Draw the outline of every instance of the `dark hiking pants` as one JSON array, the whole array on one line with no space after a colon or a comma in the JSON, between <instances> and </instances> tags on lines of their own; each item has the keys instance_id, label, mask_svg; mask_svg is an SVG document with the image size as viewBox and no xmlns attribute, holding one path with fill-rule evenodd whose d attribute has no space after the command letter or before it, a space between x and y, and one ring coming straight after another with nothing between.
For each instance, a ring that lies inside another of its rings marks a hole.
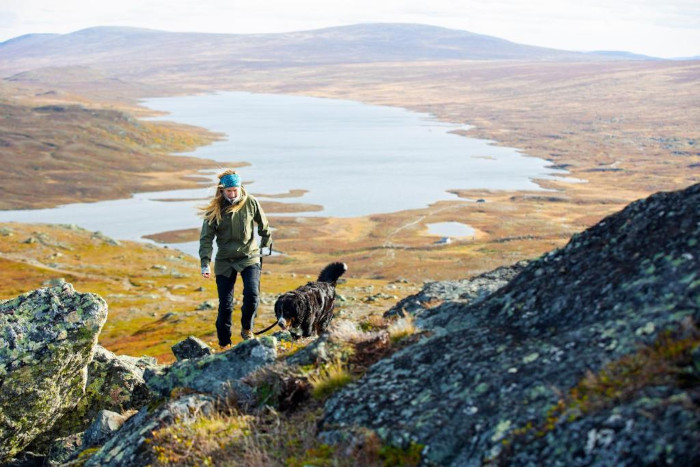
<instances>
[{"instance_id":1,"label":"dark hiking pants","mask_svg":"<svg viewBox=\"0 0 700 467\"><path fill-rule=\"evenodd\" d=\"M234 270L231 276L216 275L216 282L219 299L218 316L216 322L217 334L220 345L228 345L231 341L231 334L233 305L234 295L233 291L237 276L237 272ZM260 264L255 264L245 268L240 274L243 282L243 301L241 309L241 323L242 329L252 330L257 310L259 299L258 295L261 269Z\"/></svg>"}]
</instances>

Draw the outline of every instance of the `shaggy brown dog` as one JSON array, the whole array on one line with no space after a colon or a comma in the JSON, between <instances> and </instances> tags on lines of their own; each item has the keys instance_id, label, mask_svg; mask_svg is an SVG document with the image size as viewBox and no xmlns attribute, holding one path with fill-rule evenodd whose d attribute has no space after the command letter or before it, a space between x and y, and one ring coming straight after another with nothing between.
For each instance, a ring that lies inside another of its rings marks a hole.
<instances>
[{"instance_id":1,"label":"shaggy brown dog","mask_svg":"<svg viewBox=\"0 0 700 467\"><path fill-rule=\"evenodd\" d=\"M321 272L316 282L310 282L292 291L282 294L275 303L275 315L279 326L283 329L289 328L295 330L299 329L304 337L319 335L327 329L334 315L335 286L338 279L348 269L344 263L334 262L325 267Z\"/></svg>"}]
</instances>

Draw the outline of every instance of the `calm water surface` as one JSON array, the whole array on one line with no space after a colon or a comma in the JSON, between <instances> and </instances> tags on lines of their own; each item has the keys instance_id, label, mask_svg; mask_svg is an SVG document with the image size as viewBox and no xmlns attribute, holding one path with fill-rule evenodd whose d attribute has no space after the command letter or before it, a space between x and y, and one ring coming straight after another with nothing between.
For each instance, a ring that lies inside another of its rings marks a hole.
<instances>
[{"instance_id":1,"label":"calm water surface","mask_svg":"<svg viewBox=\"0 0 700 467\"><path fill-rule=\"evenodd\" d=\"M442 222L436 223L427 224L429 234L434 235L438 235L444 237L456 238L465 237L472 237L476 234L474 228L466 224L455 222Z\"/></svg>"},{"instance_id":2,"label":"calm water surface","mask_svg":"<svg viewBox=\"0 0 700 467\"><path fill-rule=\"evenodd\" d=\"M187 155L216 160L224 167L234 161L246 161L252 165L238 170L253 193L276 194L295 189L309 190L301 198L277 200L324 205L323 211L301 214L312 216L350 217L424 207L437 200L458 199L446 189L472 189L539 190L533 179L554 177L565 172L547 169L548 161L524 156L516 149L495 146L489 141L462 137L449 132L467 127L438 121L429 115L398 108L368 105L352 101L292 96L228 92L204 95L147 99L143 105L169 114L158 119L191 124L226 134L226 140L202 147ZM190 201L211 196L214 189L207 187L201 189L137 194L128 199L91 203L77 203L50 209L18 211L0 211L0 221L71 223L120 239L140 239L142 235L201 226L195 210L203 201ZM196 253L195 243L176 246L189 253ZM215 170L202 173L215 181ZM161 199L183 199L176 202L165 202ZM260 197L263 208L266 197Z\"/></svg>"}]
</instances>

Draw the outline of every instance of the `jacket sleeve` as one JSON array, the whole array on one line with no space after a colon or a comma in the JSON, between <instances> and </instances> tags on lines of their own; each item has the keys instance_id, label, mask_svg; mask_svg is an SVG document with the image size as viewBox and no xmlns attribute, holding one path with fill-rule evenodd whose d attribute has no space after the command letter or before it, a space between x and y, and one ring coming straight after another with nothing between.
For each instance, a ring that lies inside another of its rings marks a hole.
<instances>
[{"instance_id":1,"label":"jacket sleeve","mask_svg":"<svg viewBox=\"0 0 700 467\"><path fill-rule=\"evenodd\" d=\"M266 216L262 208L256 199L255 205L256 207L255 211L254 220L258 225L258 233L261 238L261 243L260 248L266 248L272 245L271 230Z\"/></svg>"},{"instance_id":2,"label":"jacket sleeve","mask_svg":"<svg viewBox=\"0 0 700 467\"><path fill-rule=\"evenodd\" d=\"M201 265L202 269L210 265L213 248L213 240L215 236L215 228L208 223L205 219L203 223L200 236L200 242L199 253Z\"/></svg>"}]
</instances>

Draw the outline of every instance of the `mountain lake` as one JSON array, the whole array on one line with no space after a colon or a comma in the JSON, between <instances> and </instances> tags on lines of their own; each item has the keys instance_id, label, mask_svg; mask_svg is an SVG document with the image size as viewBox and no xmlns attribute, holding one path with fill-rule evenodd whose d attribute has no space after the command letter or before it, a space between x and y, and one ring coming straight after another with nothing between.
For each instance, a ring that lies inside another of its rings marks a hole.
<instances>
[{"instance_id":1,"label":"mountain lake","mask_svg":"<svg viewBox=\"0 0 700 467\"><path fill-rule=\"evenodd\" d=\"M346 100L237 92L219 92L192 96L143 99L142 105L168 114L151 120L168 120L202 127L225 134L226 138L186 155L219 161L223 169L233 162L246 162L251 165L238 169L245 184L259 199L264 209L266 195L285 194L293 190L305 190L302 196L294 198L275 198L274 201L322 205L323 210L291 214L295 216L353 217L427 207L438 200L458 200L449 189L543 190L532 180L558 178L567 172L550 168L548 161L524 155L516 149L496 145L491 141L456 135L453 131L469 129L466 125L442 122L430 115L393 107L372 105ZM117 239L144 241L143 235L202 226L196 208L213 195L216 170L200 172L212 181L200 189L137 193L130 198L92 203L76 203L49 209L0 211L0 222L75 224ZM197 242L169 245L196 256Z\"/></svg>"}]
</instances>

